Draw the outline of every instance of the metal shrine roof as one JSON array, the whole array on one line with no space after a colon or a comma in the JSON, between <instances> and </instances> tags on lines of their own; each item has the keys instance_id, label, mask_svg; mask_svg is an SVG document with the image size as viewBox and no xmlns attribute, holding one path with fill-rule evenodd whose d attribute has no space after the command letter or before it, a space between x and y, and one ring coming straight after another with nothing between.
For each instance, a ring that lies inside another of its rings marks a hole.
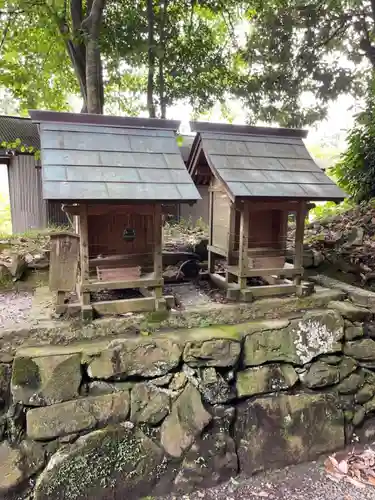
<instances>
[{"instance_id":1,"label":"metal shrine roof","mask_svg":"<svg viewBox=\"0 0 375 500\"><path fill-rule=\"evenodd\" d=\"M43 199L67 200L140 201L194 201L201 198L186 168L176 141L175 133L180 122L155 119L127 118L85 114L61 113L45 111L29 111L33 121L39 124L41 147Z\"/></svg>"},{"instance_id":2,"label":"metal shrine roof","mask_svg":"<svg viewBox=\"0 0 375 500\"><path fill-rule=\"evenodd\" d=\"M232 198L241 197L260 197L294 198L310 200L327 200L342 201L346 195L319 167L310 156L304 144L303 139L307 134L306 130L258 127L215 124L200 122L191 122L191 127L197 134L188 162L188 170L193 177L198 166L202 152L212 173L225 184L229 194Z\"/></svg>"},{"instance_id":3,"label":"metal shrine roof","mask_svg":"<svg viewBox=\"0 0 375 500\"><path fill-rule=\"evenodd\" d=\"M3 141L9 143L13 143L16 139L20 139L23 146L32 147L36 149L40 148L39 136L37 126L28 118L0 115L0 145Z\"/></svg>"}]
</instances>

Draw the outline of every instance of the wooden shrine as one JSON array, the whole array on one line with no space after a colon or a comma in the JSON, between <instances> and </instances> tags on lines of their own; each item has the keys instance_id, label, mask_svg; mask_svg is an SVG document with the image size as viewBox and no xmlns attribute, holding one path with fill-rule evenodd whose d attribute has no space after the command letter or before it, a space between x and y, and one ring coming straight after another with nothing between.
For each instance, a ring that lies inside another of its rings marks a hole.
<instances>
[{"instance_id":1,"label":"wooden shrine","mask_svg":"<svg viewBox=\"0 0 375 500\"><path fill-rule=\"evenodd\" d=\"M341 201L345 195L319 168L311 158L302 140L308 134L303 130L266 128L191 122L191 128L197 132L188 163L188 169L196 184L207 184L209 188L209 260L208 265L210 277L217 285L226 289L228 298L250 301L257 297L293 294L304 294L312 291L312 285L302 284L303 270L303 244L305 220L311 207L310 201L325 200ZM292 265L286 264L288 219L292 215L295 225L294 260ZM216 259L226 259L225 275L215 271ZM255 278L261 278L264 284L252 284Z\"/></svg>"},{"instance_id":2,"label":"wooden shrine","mask_svg":"<svg viewBox=\"0 0 375 500\"><path fill-rule=\"evenodd\" d=\"M63 235L65 246L57 235L53 247L50 272L53 277L53 289L57 292L59 313L64 311L63 297L66 293L75 291L81 304L84 317L90 319L94 310L98 314L121 314L129 312L162 310L166 308L169 297L163 296L162 243L162 205L163 201L179 203L196 201L200 196L183 162L175 137L179 122L155 119L123 118L96 115L30 111L31 118L39 124L41 140L42 172L42 182L44 199L60 200L79 238L79 273L72 264L70 272L58 248L76 247L74 235ZM94 295L104 291L129 291L128 297L111 300L92 299Z\"/></svg>"}]
</instances>

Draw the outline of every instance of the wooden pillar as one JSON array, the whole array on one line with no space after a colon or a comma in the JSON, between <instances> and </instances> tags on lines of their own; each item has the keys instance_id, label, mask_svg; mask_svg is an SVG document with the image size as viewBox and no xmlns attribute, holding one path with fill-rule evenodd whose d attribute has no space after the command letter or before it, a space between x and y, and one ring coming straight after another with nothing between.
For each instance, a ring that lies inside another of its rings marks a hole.
<instances>
[{"instance_id":1,"label":"wooden pillar","mask_svg":"<svg viewBox=\"0 0 375 500\"><path fill-rule=\"evenodd\" d=\"M161 205L155 205L154 212L154 224L153 228L154 238L154 275L155 279L161 279L163 274L162 253L162 249L163 241L162 243L163 227L162 212ZM166 309L166 304L164 299L162 298L163 294L163 286L154 287L155 305L156 310Z\"/></svg>"},{"instance_id":2,"label":"wooden pillar","mask_svg":"<svg viewBox=\"0 0 375 500\"><path fill-rule=\"evenodd\" d=\"M295 247L294 268L303 268L303 246L304 238L305 220L307 213L306 202L300 202L296 212L296 218L295 241ZM299 275L294 277L294 285L301 285L301 275Z\"/></svg>"},{"instance_id":3,"label":"wooden pillar","mask_svg":"<svg viewBox=\"0 0 375 500\"><path fill-rule=\"evenodd\" d=\"M213 203L213 192L209 190L209 227L208 242L208 246L211 246L213 242L213 208L214 210ZM215 271L215 258L213 253L212 253L209 248L208 253L208 270L209 274L213 274Z\"/></svg>"},{"instance_id":4,"label":"wooden pillar","mask_svg":"<svg viewBox=\"0 0 375 500\"><path fill-rule=\"evenodd\" d=\"M236 211L235 204L231 202L230 208L228 229L227 248L228 254L227 261L227 265L229 266L234 264L233 260L233 256L235 236L235 227ZM226 272L226 282L229 283L233 281L233 277L230 273Z\"/></svg>"},{"instance_id":5,"label":"wooden pillar","mask_svg":"<svg viewBox=\"0 0 375 500\"><path fill-rule=\"evenodd\" d=\"M87 204L83 204L81 207L79 219L80 241L80 260L81 282L81 287L82 287L89 282L89 263L88 240L88 209ZM90 304L90 292L84 291L80 293L81 297L82 311L82 317L85 321L89 321L92 317L92 308Z\"/></svg>"},{"instance_id":6,"label":"wooden pillar","mask_svg":"<svg viewBox=\"0 0 375 500\"><path fill-rule=\"evenodd\" d=\"M247 284L247 278L243 276L245 275L248 268L248 257L249 235L249 205L245 201L241 209L240 229L239 248L239 273L238 282L240 286L240 289L246 288Z\"/></svg>"}]
</instances>

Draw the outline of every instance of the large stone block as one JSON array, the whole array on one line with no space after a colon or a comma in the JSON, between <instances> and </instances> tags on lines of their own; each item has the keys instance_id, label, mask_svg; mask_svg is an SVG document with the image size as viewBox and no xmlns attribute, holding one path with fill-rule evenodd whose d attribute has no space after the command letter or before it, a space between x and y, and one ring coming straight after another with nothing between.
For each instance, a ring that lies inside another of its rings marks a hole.
<instances>
[{"instance_id":1,"label":"large stone block","mask_svg":"<svg viewBox=\"0 0 375 500\"><path fill-rule=\"evenodd\" d=\"M88 370L89 376L93 378L106 379L119 376L124 377L136 375L147 377L156 377L164 375L178 366L181 356L181 347L175 342L167 338L155 337L139 337L113 341L97 356L92 359L89 363Z\"/></svg>"},{"instance_id":2,"label":"large stone block","mask_svg":"<svg viewBox=\"0 0 375 500\"><path fill-rule=\"evenodd\" d=\"M230 367L236 364L239 358L241 350L241 345L239 337L234 334L228 333L226 336L222 330L213 328L207 328L199 331L199 335L196 339L192 339L187 342L183 354L183 360L189 365L195 367L201 366L214 367Z\"/></svg>"},{"instance_id":3,"label":"large stone block","mask_svg":"<svg viewBox=\"0 0 375 500\"><path fill-rule=\"evenodd\" d=\"M45 452L40 444L27 441L22 441L19 445L11 447L8 443L4 442L0 444L0 491L1 499L6 494L20 485L43 467Z\"/></svg>"},{"instance_id":4,"label":"large stone block","mask_svg":"<svg viewBox=\"0 0 375 500\"><path fill-rule=\"evenodd\" d=\"M10 390L11 372L11 366L7 364L0 364L0 411L4 409L7 405L9 401Z\"/></svg>"},{"instance_id":5,"label":"large stone block","mask_svg":"<svg viewBox=\"0 0 375 500\"><path fill-rule=\"evenodd\" d=\"M375 361L375 340L369 339L361 339L350 342L347 342L344 347L344 353L355 358L356 359L362 361Z\"/></svg>"},{"instance_id":6,"label":"large stone block","mask_svg":"<svg viewBox=\"0 0 375 500\"><path fill-rule=\"evenodd\" d=\"M95 428L98 424L103 425L126 420L129 412L129 393L125 391L115 393L89 397L45 407L36 408L28 411L26 416L27 424L27 434L30 439L41 440L47 440Z\"/></svg>"},{"instance_id":7,"label":"large stone block","mask_svg":"<svg viewBox=\"0 0 375 500\"><path fill-rule=\"evenodd\" d=\"M344 333L344 321L336 311L326 310L324 311L309 311L301 319L291 321L289 326L281 330L256 332L246 337L244 347L244 366L255 366L270 362L282 362L303 365L320 355L341 351L341 343Z\"/></svg>"},{"instance_id":8,"label":"large stone block","mask_svg":"<svg viewBox=\"0 0 375 500\"><path fill-rule=\"evenodd\" d=\"M185 450L190 447L196 437L198 437L209 422L211 421L212 417L205 409L202 403L200 394L197 389L190 384L188 384L182 393L174 403L170 414L164 421L161 427L161 443L166 451L173 457L180 457Z\"/></svg>"},{"instance_id":9,"label":"large stone block","mask_svg":"<svg viewBox=\"0 0 375 500\"><path fill-rule=\"evenodd\" d=\"M340 363L336 365L331 365L320 360L313 363L312 364L305 375L301 378L306 386L313 389L327 386L334 385L345 379L349 375L357 369L357 363L351 358L343 357Z\"/></svg>"},{"instance_id":10,"label":"large stone block","mask_svg":"<svg viewBox=\"0 0 375 500\"><path fill-rule=\"evenodd\" d=\"M38 406L49 405L73 399L78 397L78 391L81 381L81 354L69 354L67 355L56 355L36 357L16 357L13 364L11 388L14 401L19 402L31 406Z\"/></svg>"},{"instance_id":11,"label":"large stone block","mask_svg":"<svg viewBox=\"0 0 375 500\"><path fill-rule=\"evenodd\" d=\"M237 408L237 416L234 430L238 453L240 469L243 473L249 475L261 470L314 459L321 454L342 448L345 444L343 412L338 408L335 398L327 395L302 393L293 395L282 395L257 399L240 403Z\"/></svg>"},{"instance_id":12,"label":"large stone block","mask_svg":"<svg viewBox=\"0 0 375 500\"><path fill-rule=\"evenodd\" d=\"M298 375L292 366L287 364L269 364L264 366L251 368L237 373L237 393L239 397L250 396L266 393L275 392L289 388L295 385L298 380Z\"/></svg>"},{"instance_id":13,"label":"large stone block","mask_svg":"<svg viewBox=\"0 0 375 500\"><path fill-rule=\"evenodd\" d=\"M372 317L373 313L363 307L359 307L348 301L332 301L328 304L328 308L333 309L337 311L346 319L350 321L357 322L369 321Z\"/></svg>"},{"instance_id":14,"label":"large stone block","mask_svg":"<svg viewBox=\"0 0 375 500\"><path fill-rule=\"evenodd\" d=\"M87 500L91 499L100 500L134 498L141 498L153 494L153 488L157 480L163 473L163 465L164 453L162 449L139 430L134 430L121 426L95 431L77 440L73 445L57 452L51 459L48 465L36 482L34 500Z\"/></svg>"},{"instance_id":15,"label":"large stone block","mask_svg":"<svg viewBox=\"0 0 375 500\"><path fill-rule=\"evenodd\" d=\"M153 425L159 424L170 412L170 398L166 391L145 383L139 383L131 390L131 413L130 417L131 421L138 423L147 423Z\"/></svg>"}]
</instances>

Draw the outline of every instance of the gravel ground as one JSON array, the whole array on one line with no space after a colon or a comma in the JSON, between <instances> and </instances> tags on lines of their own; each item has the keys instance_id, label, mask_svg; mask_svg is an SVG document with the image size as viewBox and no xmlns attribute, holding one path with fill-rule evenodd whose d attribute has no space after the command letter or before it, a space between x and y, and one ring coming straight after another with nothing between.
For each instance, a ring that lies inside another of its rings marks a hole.
<instances>
[{"instance_id":1,"label":"gravel ground","mask_svg":"<svg viewBox=\"0 0 375 500\"><path fill-rule=\"evenodd\" d=\"M10 291L0 293L0 328L14 327L16 323L19 324L26 320L30 311L32 302L32 293L24 291L20 292Z\"/></svg>"},{"instance_id":2,"label":"gravel ground","mask_svg":"<svg viewBox=\"0 0 375 500\"><path fill-rule=\"evenodd\" d=\"M180 496L169 496L158 500L172 500L176 499L187 500L287 500L375 500L375 488L370 486L360 489L346 482L335 483L326 476L321 462L312 462L289 467L279 470L272 471L249 478L237 478L211 489L198 491L188 495Z\"/></svg>"}]
</instances>

